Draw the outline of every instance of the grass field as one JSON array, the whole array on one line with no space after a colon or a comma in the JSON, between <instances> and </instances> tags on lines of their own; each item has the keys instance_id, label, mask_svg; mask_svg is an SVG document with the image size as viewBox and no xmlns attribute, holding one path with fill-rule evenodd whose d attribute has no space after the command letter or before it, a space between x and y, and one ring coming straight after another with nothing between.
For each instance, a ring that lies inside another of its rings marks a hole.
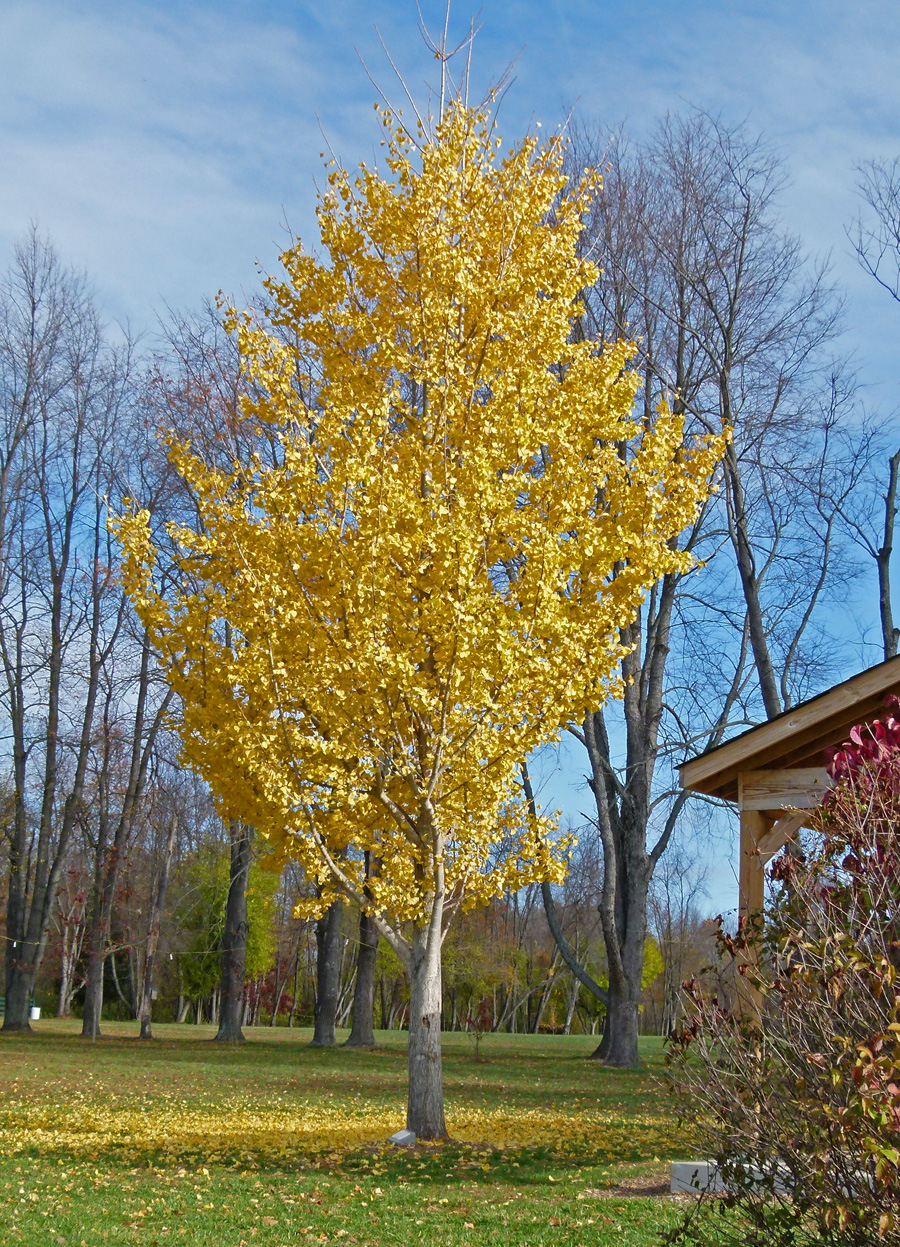
<instances>
[{"instance_id":1,"label":"grass field","mask_svg":"<svg viewBox=\"0 0 900 1247\"><path fill-rule=\"evenodd\" d=\"M642 1247L678 1219L678 1203L650 1192L667 1184L668 1160L690 1152L689 1141L677 1130L665 1091L657 1081L663 1066L659 1040L643 1040L643 1069L613 1072L585 1059L596 1042L584 1037L487 1036L477 1062L466 1035L445 1036L445 1082L451 1145L404 1150L385 1147L385 1137L404 1124L405 1036L385 1031L375 1052L310 1049L308 1030L248 1030L246 1045L221 1046L211 1043L212 1028L158 1025L153 1043L137 1041L135 1024L106 1024L106 1037L93 1045L78 1038L76 1022L40 1021L33 1035L0 1038L0 1243L81 1247L118 1244L201 1244L216 1247L292 1247L296 1244L353 1243L374 1247L504 1244Z\"/></svg>"}]
</instances>

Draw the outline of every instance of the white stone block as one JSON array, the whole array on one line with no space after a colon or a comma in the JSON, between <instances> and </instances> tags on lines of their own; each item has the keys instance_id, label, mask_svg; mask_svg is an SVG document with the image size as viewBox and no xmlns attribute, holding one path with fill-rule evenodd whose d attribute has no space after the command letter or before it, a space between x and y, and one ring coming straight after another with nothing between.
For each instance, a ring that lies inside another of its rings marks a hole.
<instances>
[{"instance_id":1,"label":"white stone block","mask_svg":"<svg viewBox=\"0 0 900 1247\"><path fill-rule=\"evenodd\" d=\"M418 1140L415 1133L407 1129L401 1129L388 1138L388 1143L397 1146L405 1147L414 1146Z\"/></svg>"},{"instance_id":2,"label":"white stone block","mask_svg":"<svg viewBox=\"0 0 900 1247\"><path fill-rule=\"evenodd\" d=\"M710 1161L673 1161L671 1165L670 1180L670 1189L672 1193L698 1193L702 1191L713 1193L722 1193L725 1188L715 1163Z\"/></svg>"}]
</instances>

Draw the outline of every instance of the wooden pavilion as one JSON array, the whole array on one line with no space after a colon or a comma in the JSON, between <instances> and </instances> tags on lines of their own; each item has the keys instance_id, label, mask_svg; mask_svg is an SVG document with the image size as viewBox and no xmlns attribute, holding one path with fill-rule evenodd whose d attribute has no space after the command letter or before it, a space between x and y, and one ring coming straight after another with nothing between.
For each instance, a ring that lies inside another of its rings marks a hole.
<instances>
[{"instance_id":1,"label":"wooden pavilion","mask_svg":"<svg viewBox=\"0 0 900 1247\"><path fill-rule=\"evenodd\" d=\"M740 814L739 908L743 915L763 908L765 865L805 823L806 811L817 804L830 782L826 769L826 751L846 741L852 726L873 721L884 713L887 696L900 693L900 655L868 669L796 707L685 763L680 769L681 787L736 804Z\"/></svg>"}]
</instances>

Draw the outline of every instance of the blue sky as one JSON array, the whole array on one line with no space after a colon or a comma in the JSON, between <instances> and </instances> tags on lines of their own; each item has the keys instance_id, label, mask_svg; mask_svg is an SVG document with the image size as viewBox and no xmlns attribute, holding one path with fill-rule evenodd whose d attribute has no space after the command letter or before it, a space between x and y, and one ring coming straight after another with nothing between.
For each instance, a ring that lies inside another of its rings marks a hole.
<instances>
[{"instance_id":1,"label":"blue sky","mask_svg":"<svg viewBox=\"0 0 900 1247\"><path fill-rule=\"evenodd\" d=\"M400 93L378 42L375 24L415 92L436 72L418 34L415 0L334 0L330 3L123 0L4 0L0 14L0 256L34 218L50 233L64 257L89 271L106 314L146 327L161 304L192 307L221 288L236 294L255 283L255 260L270 269L286 239L284 222L309 239L323 130L341 159L351 165L370 155L379 135L371 106L374 94L356 52L392 97ZM900 5L891 0L761 2L558 0L484 0L475 57L476 79L483 85L516 57L516 81L503 104L503 132L512 140L538 118L547 130L571 109L612 129L623 121L640 136L663 110L695 104L764 130L785 155L792 181L784 199L785 218L815 252L833 254L838 275L850 288L849 323L861 364L881 395L892 381L894 312L853 267L842 229L854 210L853 167L857 160L900 152L900 92L896 67L900 45ZM434 31L442 25L443 1L425 0L423 14ZM462 34L471 12L456 0L450 29Z\"/></svg>"},{"instance_id":2,"label":"blue sky","mask_svg":"<svg viewBox=\"0 0 900 1247\"><path fill-rule=\"evenodd\" d=\"M380 46L376 26L415 95L437 71L418 34L415 0L246 1L228 0L4 0L0 9L0 268L5 266L12 244L34 219L49 233L64 259L89 272L105 317L147 331L163 306L194 308L222 288L235 296L256 286L256 261L271 271L287 240L286 225L312 243L316 178L321 179L323 133L346 166L370 157L380 135L371 104L376 95L356 53L392 99L402 95ZM791 181L782 200L785 220L814 254L831 254L836 278L848 288L847 332L871 406L887 413L900 406L896 344L900 311L857 270L842 230L855 211L854 165L867 157L900 155L900 5L894 0L717 0L566 0L483 0L475 56L475 86L483 87L515 59L515 82L503 103L501 131L512 141L538 120L547 134L570 110L611 130L623 123L640 138L664 110L698 106L763 131L784 156ZM586 800L550 783L546 803L562 798L574 818ZM424 18L436 33L443 23L444 1L422 0ZM464 34L472 11L455 0L450 36Z\"/></svg>"}]
</instances>

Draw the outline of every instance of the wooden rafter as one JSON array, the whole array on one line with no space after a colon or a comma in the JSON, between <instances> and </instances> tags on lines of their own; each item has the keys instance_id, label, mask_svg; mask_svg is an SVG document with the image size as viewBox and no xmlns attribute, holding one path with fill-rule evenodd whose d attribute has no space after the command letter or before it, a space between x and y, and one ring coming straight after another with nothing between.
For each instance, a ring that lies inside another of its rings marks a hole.
<instances>
[{"instance_id":1,"label":"wooden rafter","mask_svg":"<svg viewBox=\"0 0 900 1247\"><path fill-rule=\"evenodd\" d=\"M868 669L812 699L685 763L680 769L682 787L738 803L738 775L743 771L825 767L825 750L841 743L854 725L872 721L883 713L887 694L900 693L900 656Z\"/></svg>"},{"instance_id":2,"label":"wooden rafter","mask_svg":"<svg viewBox=\"0 0 900 1247\"><path fill-rule=\"evenodd\" d=\"M745 915L763 907L765 863L804 826L808 810L818 804L830 784L826 769L827 750L844 742L853 726L870 722L884 713L886 696L900 693L900 655L874 666L783 714L685 763L680 770L682 787L736 804L740 813L740 911Z\"/></svg>"}]
</instances>

